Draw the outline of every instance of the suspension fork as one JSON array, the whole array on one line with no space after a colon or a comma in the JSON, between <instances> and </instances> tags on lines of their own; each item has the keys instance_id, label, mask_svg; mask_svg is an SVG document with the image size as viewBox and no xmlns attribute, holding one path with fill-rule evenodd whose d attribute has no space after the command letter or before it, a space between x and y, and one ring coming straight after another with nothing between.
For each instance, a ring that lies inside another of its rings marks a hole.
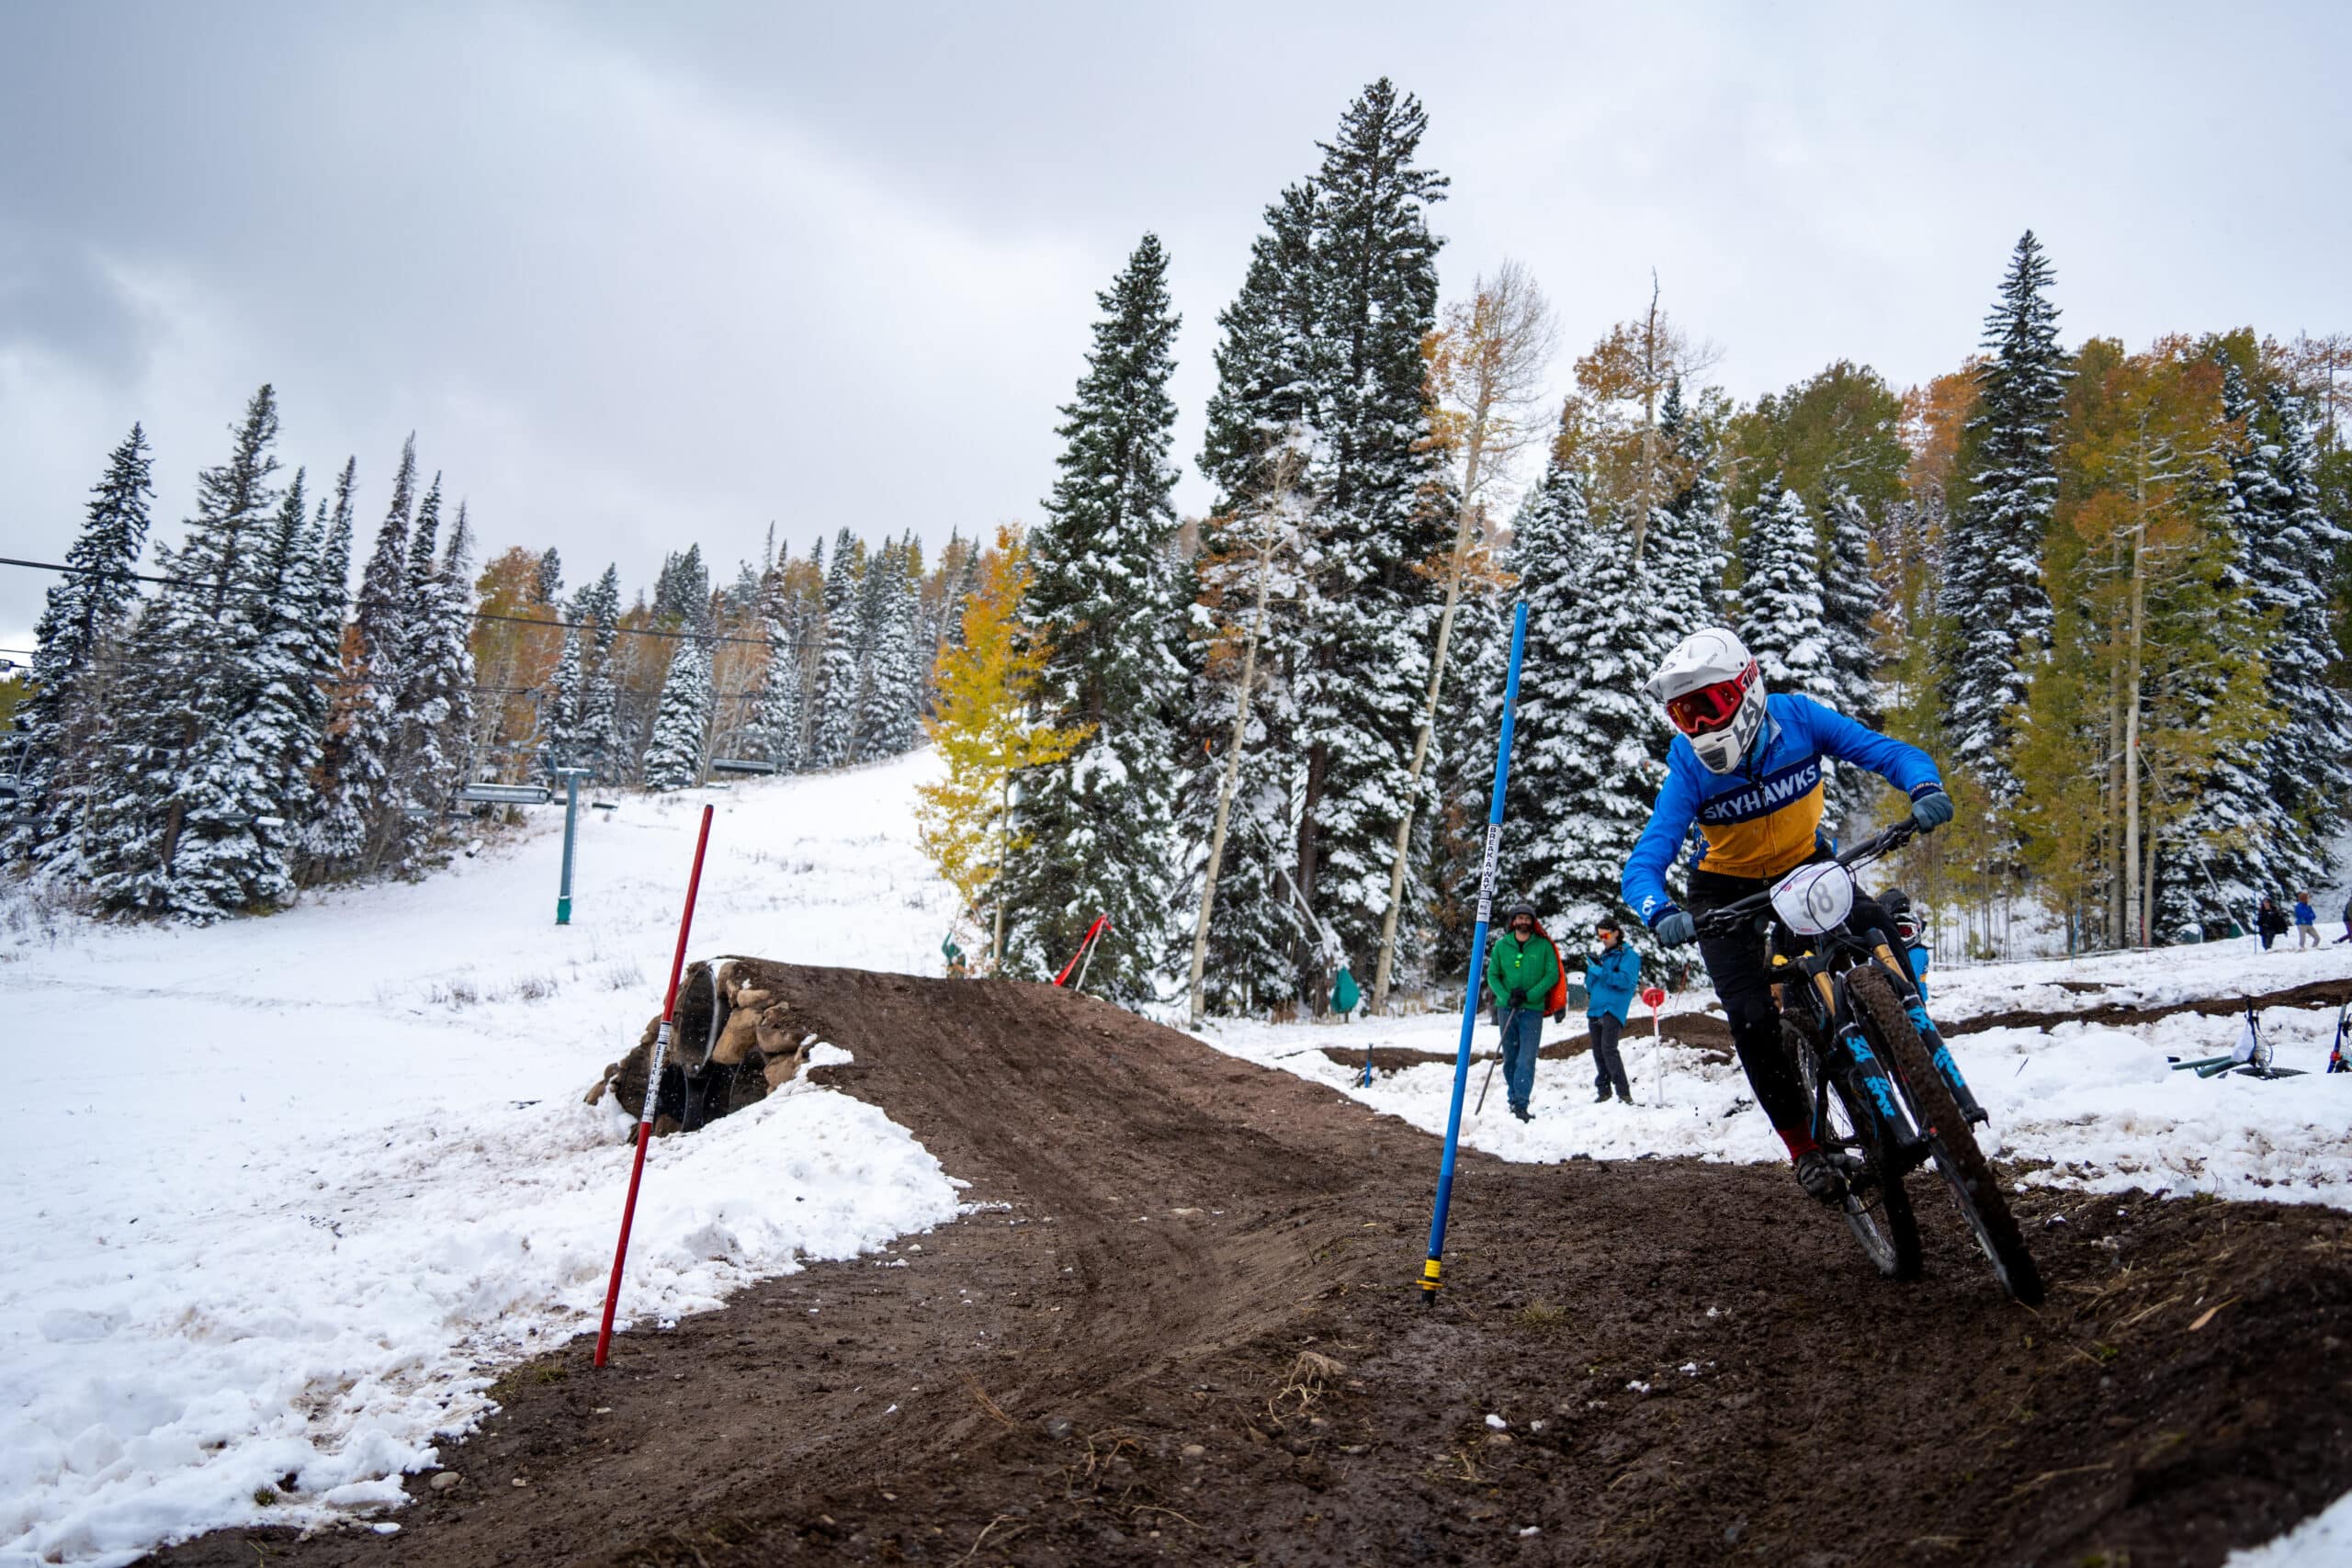
<instances>
[{"instance_id":1,"label":"suspension fork","mask_svg":"<svg viewBox=\"0 0 2352 1568\"><path fill-rule=\"evenodd\" d=\"M1886 1127L1898 1142L1908 1143L1910 1134L1887 1067L1872 1049L1861 1031L1843 986L1834 973L1825 968L1813 974L1813 984L1820 998L1833 1050L1842 1053Z\"/></svg>"},{"instance_id":2,"label":"suspension fork","mask_svg":"<svg viewBox=\"0 0 2352 1568\"><path fill-rule=\"evenodd\" d=\"M1928 1015L1914 981L1906 967L1883 942L1872 943L1877 961L1891 973L1912 1021L1935 1065L1953 1094L1965 1121L1980 1123L1990 1119L1967 1084L1936 1026Z\"/></svg>"}]
</instances>

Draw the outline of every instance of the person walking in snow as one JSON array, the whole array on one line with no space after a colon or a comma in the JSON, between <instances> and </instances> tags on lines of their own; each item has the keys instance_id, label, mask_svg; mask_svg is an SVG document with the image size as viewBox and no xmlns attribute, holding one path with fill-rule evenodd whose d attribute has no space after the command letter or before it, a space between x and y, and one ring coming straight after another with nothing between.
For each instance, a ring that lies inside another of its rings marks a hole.
<instances>
[{"instance_id":1,"label":"person walking in snow","mask_svg":"<svg viewBox=\"0 0 2352 1568\"><path fill-rule=\"evenodd\" d=\"M1510 1113L1523 1122L1532 1120L1530 1105L1544 1011L1565 1012L1564 976L1556 949L1537 922L1533 905L1520 899L1506 911L1506 928L1490 947L1486 974L1487 983L1500 1016L1503 1066Z\"/></svg>"},{"instance_id":2,"label":"person walking in snow","mask_svg":"<svg viewBox=\"0 0 2352 1568\"><path fill-rule=\"evenodd\" d=\"M2267 896L2261 901L2256 917L2256 929L2264 951L2270 951L2274 940L2289 929L2285 914L2279 910L2274 899Z\"/></svg>"},{"instance_id":3,"label":"person walking in snow","mask_svg":"<svg viewBox=\"0 0 2352 1568\"><path fill-rule=\"evenodd\" d=\"M1838 1168L1813 1137L1808 1100L1781 1038L1780 1010L1766 972L1764 937L1753 929L1700 939L1696 915L1762 891L1803 863L1832 857L1822 833L1826 758L1871 770L1909 796L1912 819L1924 833L1951 821L1954 808L1930 757L1802 694L1767 693L1759 664L1734 632L1710 627L1689 637L1669 654L1644 689L1665 706L1676 730L1654 810L1623 872L1622 898L1668 946L1697 942L1756 1098L1788 1149L1797 1179L1808 1195L1825 1203L1841 1202L1846 1189ZM1689 911L1674 902L1665 877L1694 825L1703 838L1703 856L1689 876ZM1857 889L1848 924L1894 946L1896 940L1883 908ZM1932 1030L1908 976L1896 976L1924 1034ZM1971 1098L1960 1106L1973 1119L1982 1115Z\"/></svg>"},{"instance_id":4,"label":"person walking in snow","mask_svg":"<svg viewBox=\"0 0 2352 1568\"><path fill-rule=\"evenodd\" d=\"M1596 950L1586 956L1586 983L1589 998L1587 1019L1596 1077L1596 1103L1606 1103L1613 1093L1622 1103L1633 1103L1619 1043L1641 976L1641 955L1623 942L1621 931L1613 918L1600 922L1595 932Z\"/></svg>"},{"instance_id":5,"label":"person walking in snow","mask_svg":"<svg viewBox=\"0 0 2352 1568\"><path fill-rule=\"evenodd\" d=\"M2309 891L2300 893L2293 910L2298 940L2298 950L2309 946L2321 945L2316 931L2316 912L2311 902L2312 896Z\"/></svg>"},{"instance_id":6,"label":"person walking in snow","mask_svg":"<svg viewBox=\"0 0 2352 1568\"><path fill-rule=\"evenodd\" d=\"M2342 913L2345 929L2345 935L2335 940L2337 944L2352 943L2352 897L2348 897Z\"/></svg>"}]
</instances>

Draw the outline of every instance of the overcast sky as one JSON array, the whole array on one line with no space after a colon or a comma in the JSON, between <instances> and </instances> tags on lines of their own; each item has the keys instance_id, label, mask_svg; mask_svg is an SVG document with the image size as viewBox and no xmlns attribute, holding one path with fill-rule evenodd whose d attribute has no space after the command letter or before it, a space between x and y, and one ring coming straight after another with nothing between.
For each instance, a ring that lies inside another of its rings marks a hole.
<instances>
[{"instance_id":1,"label":"overcast sky","mask_svg":"<svg viewBox=\"0 0 2352 1568\"><path fill-rule=\"evenodd\" d=\"M2030 225L2051 248L2066 339L2251 325L2277 334L2352 329L2352 126L2342 6L956 6L128 5L0 0L0 554L57 559L109 449L139 420L156 447L159 532L171 537L253 388L277 385L287 461L323 474L356 451L371 528L402 435L468 500L485 547L557 545L575 582L616 558L630 588L692 539L722 569L754 553L770 521L797 547L839 527L944 536L1036 514L1101 288L1148 228L1171 251L1187 510L1207 500L1193 468L1216 332L1269 199L1307 172L1350 96L1386 73L1429 109L1424 161L1453 180L1436 220L1449 298L1506 256L1526 263L1557 304L1570 354L1640 305L1655 266L1670 310L1725 350L1716 377L1747 398L1848 355L1908 385L1969 353L2012 243ZM0 569L0 645L23 648L48 577Z\"/></svg>"}]
</instances>

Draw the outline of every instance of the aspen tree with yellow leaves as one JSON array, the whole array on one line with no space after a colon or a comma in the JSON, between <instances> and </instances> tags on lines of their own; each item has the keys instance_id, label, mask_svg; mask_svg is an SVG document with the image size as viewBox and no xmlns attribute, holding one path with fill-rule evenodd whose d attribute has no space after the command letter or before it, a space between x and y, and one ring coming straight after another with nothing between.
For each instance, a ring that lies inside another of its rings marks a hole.
<instances>
[{"instance_id":1,"label":"aspen tree with yellow leaves","mask_svg":"<svg viewBox=\"0 0 2352 1568\"><path fill-rule=\"evenodd\" d=\"M1031 578L1025 547L1017 530L1001 526L993 547L981 554L973 590L961 613L961 641L943 650L935 666L936 706L923 725L945 768L943 778L918 787L918 840L943 878L956 889L967 919L990 927L988 970L994 973L1003 955L1004 911L997 886L1009 861L1023 845L1011 820L1015 774L1066 759L1089 737L1091 726L1060 728L1032 722L1028 715L1049 651L1023 625L1019 612Z\"/></svg>"}]
</instances>

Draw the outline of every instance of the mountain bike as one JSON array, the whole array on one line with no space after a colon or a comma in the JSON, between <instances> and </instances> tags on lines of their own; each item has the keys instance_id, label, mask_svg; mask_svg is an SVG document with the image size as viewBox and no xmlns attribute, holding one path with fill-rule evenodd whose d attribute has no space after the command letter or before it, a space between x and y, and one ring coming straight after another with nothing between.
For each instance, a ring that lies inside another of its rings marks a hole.
<instances>
[{"instance_id":1,"label":"mountain bike","mask_svg":"<svg viewBox=\"0 0 2352 1568\"><path fill-rule=\"evenodd\" d=\"M1760 893L1697 916L1699 932L1722 938L1751 928L1765 937L1767 967L1781 1005L1783 1040L1810 1100L1813 1135L1843 1176L1843 1217L1867 1257L1886 1278L1917 1279L1923 1266L1918 1224L1904 1179L1932 1162L2007 1295L2028 1306L2043 1300L2043 1284L1993 1169L1975 1142L1971 1122L1984 1118L1954 1062L1926 1020L1911 979L1878 934L1848 925L1859 889L1853 872L1909 841L1917 829L1906 819L1829 860L1807 863Z\"/></svg>"}]
</instances>

